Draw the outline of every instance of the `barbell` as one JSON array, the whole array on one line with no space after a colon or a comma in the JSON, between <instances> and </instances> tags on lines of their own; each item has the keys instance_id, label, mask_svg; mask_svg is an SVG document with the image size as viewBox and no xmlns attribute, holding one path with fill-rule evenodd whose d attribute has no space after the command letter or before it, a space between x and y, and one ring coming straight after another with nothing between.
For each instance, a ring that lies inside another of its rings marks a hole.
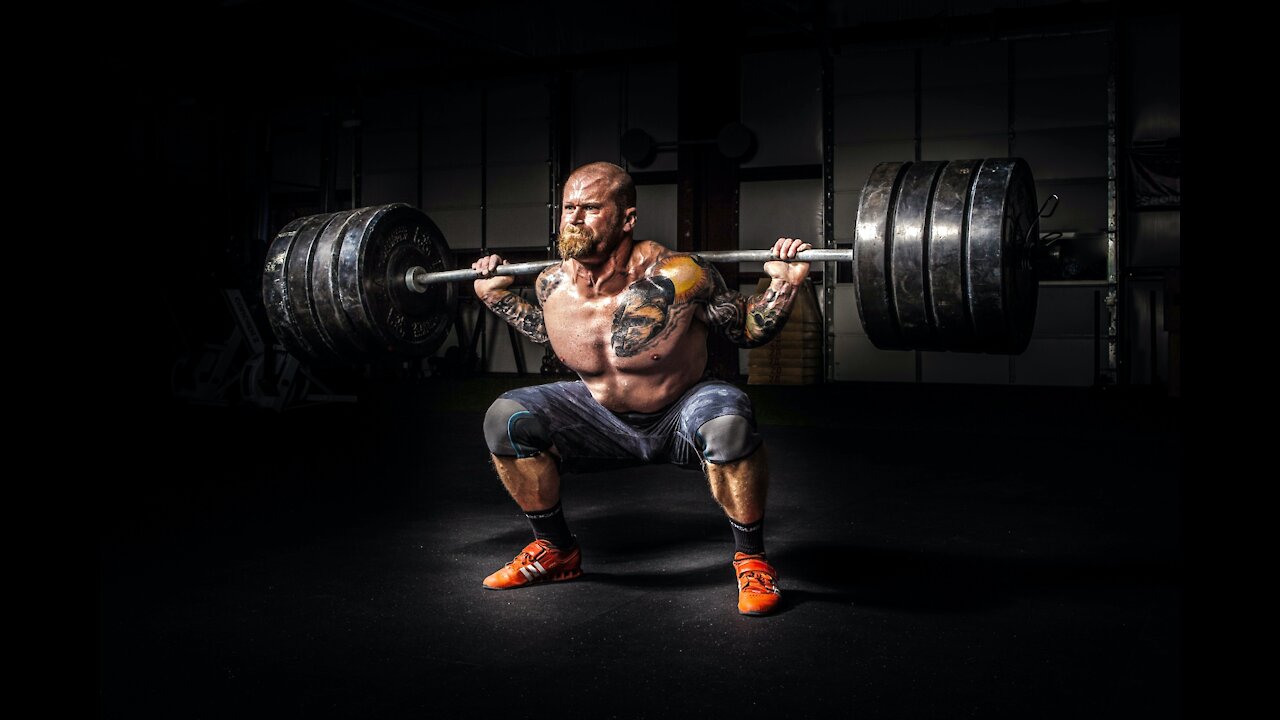
<instances>
[{"instance_id":1,"label":"barbell","mask_svg":"<svg viewBox=\"0 0 1280 720\"><path fill-rule=\"evenodd\" d=\"M860 195L852 249L812 249L797 255L803 262L853 262L856 308L868 337L877 348L1018 354L1027 348L1036 315L1039 211L1030 167L1020 157L975 160L880 163L873 169ZM445 340L458 307L457 282L481 278L479 271L457 268L442 232L426 214L402 202L297 218L281 229L268 248L263 279L263 299L270 326L288 351L301 359L322 364L350 364L381 356L415 358L432 354ZM696 253L709 262L762 262L776 259L768 249ZM532 275L561 261L550 260L498 266L497 275Z\"/></svg>"}]
</instances>

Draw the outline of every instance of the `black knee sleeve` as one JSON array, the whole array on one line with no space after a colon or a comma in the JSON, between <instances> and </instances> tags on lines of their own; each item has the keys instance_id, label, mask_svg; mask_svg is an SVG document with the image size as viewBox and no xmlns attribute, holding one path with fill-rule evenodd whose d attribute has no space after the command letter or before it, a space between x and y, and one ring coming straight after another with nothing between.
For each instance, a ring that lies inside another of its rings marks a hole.
<instances>
[{"instance_id":1,"label":"black knee sleeve","mask_svg":"<svg viewBox=\"0 0 1280 720\"><path fill-rule=\"evenodd\" d=\"M706 461L717 464L732 462L747 457L759 447L762 441L753 424L748 418L740 415L724 415L712 419L703 424L697 431L700 452Z\"/></svg>"},{"instance_id":2,"label":"black knee sleeve","mask_svg":"<svg viewBox=\"0 0 1280 720\"><path fill-rule=\"evenodd\" d=\"M484 422L484 434L489 448L493 455L511 457L530 457L548 449L552 444L550 436L540 420L517 401L499 397L491 406L487 412Z\"/></svg>"}]
</instances>

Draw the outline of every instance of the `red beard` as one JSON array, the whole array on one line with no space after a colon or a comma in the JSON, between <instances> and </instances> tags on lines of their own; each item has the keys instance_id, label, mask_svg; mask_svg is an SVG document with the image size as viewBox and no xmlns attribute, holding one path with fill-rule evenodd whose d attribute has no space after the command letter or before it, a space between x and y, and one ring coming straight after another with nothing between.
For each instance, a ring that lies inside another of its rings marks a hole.
<instances>
[{"instance_id":1,"label":"red beard","mask_svg":"<svg viewBox=\"0 0 1280 720\"><path fill-rule=\"evenodd\" d=\"M590 228L585 226L567 225L560 233L558 237L558 248L560 255L563 260L579 258L591 253L595 243L596 237L594 231Z\"/></svg>"}]
</instances>

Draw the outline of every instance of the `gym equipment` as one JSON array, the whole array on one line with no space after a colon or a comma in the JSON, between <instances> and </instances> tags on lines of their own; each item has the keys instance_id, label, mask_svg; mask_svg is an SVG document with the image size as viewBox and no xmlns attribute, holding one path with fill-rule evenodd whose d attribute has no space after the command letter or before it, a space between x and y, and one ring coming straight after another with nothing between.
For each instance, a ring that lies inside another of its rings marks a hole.
<instances>
[{"instance_id":1,"label":"gym equipment","mask_svg":"<svg viewBox=\"0 0 1280 720\"><path fill-rule=\"evenodd\" d=\"M1034 323L1038 289L1036 263L1042 252L1035 189L1029 165L1019 157L978 160L880 163L873 169L860 197L853 249L815 249L799 253L796 261L853 263L856 307L869 338L877 348L1018 354L1026 349ZM442 233L423 211L398 203L299 218L287 224L270 244L263 279L263 297L271 327L290 352L313 362L351 364L372 356L411 358L432 354L445 339L457 311L458 291L453 283L481 278L478 270L458 269ZM712 262L764 262L776 259L769 250L698 252L699 257ZM549 260L498 266L496 275L532 275L561 261Z\"/></svg>"}]
</instances>

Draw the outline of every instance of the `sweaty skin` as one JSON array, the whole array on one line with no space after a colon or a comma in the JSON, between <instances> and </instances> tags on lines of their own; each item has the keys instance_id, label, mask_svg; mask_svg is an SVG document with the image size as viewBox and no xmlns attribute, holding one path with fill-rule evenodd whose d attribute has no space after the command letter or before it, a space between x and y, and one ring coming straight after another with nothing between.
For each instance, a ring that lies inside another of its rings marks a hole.
<instances>
[{"instance_id":1,"label":"sweaty skin","mask_svg":"<svg viewBox=\"0 0 1280 720\"><path fill-rule=\"evenodd\" d=\"M534 285L541 308L506 290L514 280L507 275L477 280L474 289L485 304L536 343L550 342L563 362L580 376L598 403L614 412L655 412L669 405L702 378L707 359L707 331L714 327L740 346L753 347L767 342L778 332L789 313L808 268L808 263L774 261L764 265L773 282L761 295L747 297L728 287L714 266L692 255L676 253L656 242L632 240L636 209L618 204L611 175L588 167L573 174L566 185L560 244L564 261L541 272ZM792 258L810 245L794 238L780 238L773 249L780 258ZM504 260L491 254L471 266L487 273Z\"/></svg>"}]
</instances>

